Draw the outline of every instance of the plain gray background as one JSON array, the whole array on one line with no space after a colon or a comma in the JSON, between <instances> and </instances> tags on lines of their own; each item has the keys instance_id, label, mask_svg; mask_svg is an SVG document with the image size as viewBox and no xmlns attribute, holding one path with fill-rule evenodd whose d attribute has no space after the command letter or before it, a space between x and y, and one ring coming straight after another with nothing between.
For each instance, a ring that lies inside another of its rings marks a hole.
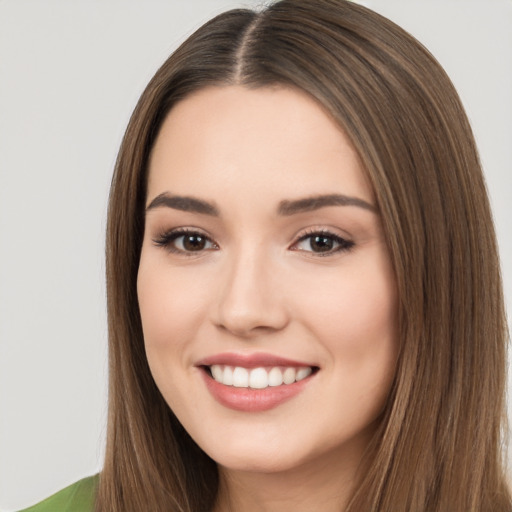
<instances>
[{"instance_id":1,"label":"plain gray background","mask_svg":"<svg viewBox=\"0 0 512 512\"><path fill-rule=\"evenodd\" d=\"M117 150L130 114L147 81L178 43L212 15L231 7L258 5L261 1L213 0L72 0L0 0L0 507L11 510L27 506L82 477L97 472L101 466L105 429L107 356L104 287L103 240L108 189ZM497 224L509 312L512 298L512 238L510 234L512 191L512 0L369 0L363 3L396 21L423 42L446 68L463 98L479 144Z\"/></svg>"}]
</instances>

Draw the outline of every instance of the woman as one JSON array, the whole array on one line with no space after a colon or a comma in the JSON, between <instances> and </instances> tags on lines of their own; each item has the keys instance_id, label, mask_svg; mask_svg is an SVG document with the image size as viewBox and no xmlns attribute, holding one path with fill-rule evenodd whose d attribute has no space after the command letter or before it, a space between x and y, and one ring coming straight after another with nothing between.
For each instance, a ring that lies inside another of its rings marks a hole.
<instances>
[{"instance_id":1,"label":"woman","mask_svg":"<svg viewBox=\"0 0 512 512\"><path fill-rule=\"evenodd\" d=\"M259 13L241 10L227 12L198 29L162 66L144 92L130 122L118 158L111 191L107 240L107 271L110 344L110 401L106 461L99 479L84 481L66 492L92 510L147 510L206 511L246 510L443 511L512 511L501 458L506 328L496 246L484 183L469 124L449 79L427 51L394 24L360 6L338 0L284 0Z\"/></svg>"}]
</instances>

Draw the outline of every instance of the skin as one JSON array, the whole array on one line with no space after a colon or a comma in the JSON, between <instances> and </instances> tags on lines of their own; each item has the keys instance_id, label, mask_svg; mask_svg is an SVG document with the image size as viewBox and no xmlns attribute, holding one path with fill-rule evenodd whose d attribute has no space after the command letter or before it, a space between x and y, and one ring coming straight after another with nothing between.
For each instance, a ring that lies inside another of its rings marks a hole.
<instances>
[{"instance_id":1,"label":"skin","mask_svg":"<svg viewBox=\"0 0 512 512\"><path fill-rule=\"evenodd\" d=\"M189 196L208 202L218 210L219 216L181 210L162 204L148 208L138 279L138 294L148 361L155 380L166 401L198 445L218 463L222 483L216 510L280 511L343 510L356 482L363 454L377 426L394 377L397 352L397 302L395 280L371 186L356 153L345 134L312 98L300 91L283 87L252 89L230 86L203 89L177 104L165 120L150 156L147 207L161 194ZM204 371L196 366L200 359L224 352L240 354L269 353L319 367L298 395L270 410L261 412L235 411L217 402L205 386ZM372 206L334 205L287 215L278 214L280 202L333 193L358 198ZM207 242L197 250L186 250L183 237L169 241L169 231L184 227L202 234ZM321 253L307 236L320 231L333 248ZM340 250L333 235L348 241L347 250Z\"/></svg>"}]
</instances>

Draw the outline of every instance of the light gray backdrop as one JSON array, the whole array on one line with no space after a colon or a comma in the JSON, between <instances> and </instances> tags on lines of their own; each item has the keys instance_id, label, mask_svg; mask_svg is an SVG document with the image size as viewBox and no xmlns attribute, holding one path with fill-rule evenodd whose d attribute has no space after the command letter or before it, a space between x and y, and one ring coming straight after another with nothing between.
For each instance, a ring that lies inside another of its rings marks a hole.
<instances>
[{"instance_id":1,"label":"light gray backdrop","mask_svg":"<svg viewBox=\"0 0 512 512\"><path fill-rule=\"evenodd\" d=\"M210 16L230 7L258 5L260 1L216 0L72 0L0 0L0 507L11 510L26 506L86 475L97 472L101 465L105 428L106 390L106 322L105 318L103 244L107 193L115 157L127 120L145 84L174 47ZM465 103L479 143L497 223L509 309L512 296L512 240L510 228L512 206L512 0L369 0L362 2L394 20L418 37L438 58L450 74Z\"/></svg>"}]
</instances>

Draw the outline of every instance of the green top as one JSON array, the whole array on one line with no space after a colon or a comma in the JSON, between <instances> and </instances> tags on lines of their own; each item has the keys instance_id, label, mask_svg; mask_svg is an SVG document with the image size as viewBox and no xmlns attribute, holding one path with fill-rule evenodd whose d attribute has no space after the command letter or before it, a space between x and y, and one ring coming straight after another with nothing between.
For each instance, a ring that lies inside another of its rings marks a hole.
<instances>
[{"instance_id":1,"label":"green top","mask_svg":"<svg viewBox=\"0 0 512 512\"><path fill-rule=\"evenodd\" d=\"M83 479L69 486L53 495L41 502L20 512L93 512L96 492L98 481L98 475L94 475Z\"/></svg>"}]
</instances>

